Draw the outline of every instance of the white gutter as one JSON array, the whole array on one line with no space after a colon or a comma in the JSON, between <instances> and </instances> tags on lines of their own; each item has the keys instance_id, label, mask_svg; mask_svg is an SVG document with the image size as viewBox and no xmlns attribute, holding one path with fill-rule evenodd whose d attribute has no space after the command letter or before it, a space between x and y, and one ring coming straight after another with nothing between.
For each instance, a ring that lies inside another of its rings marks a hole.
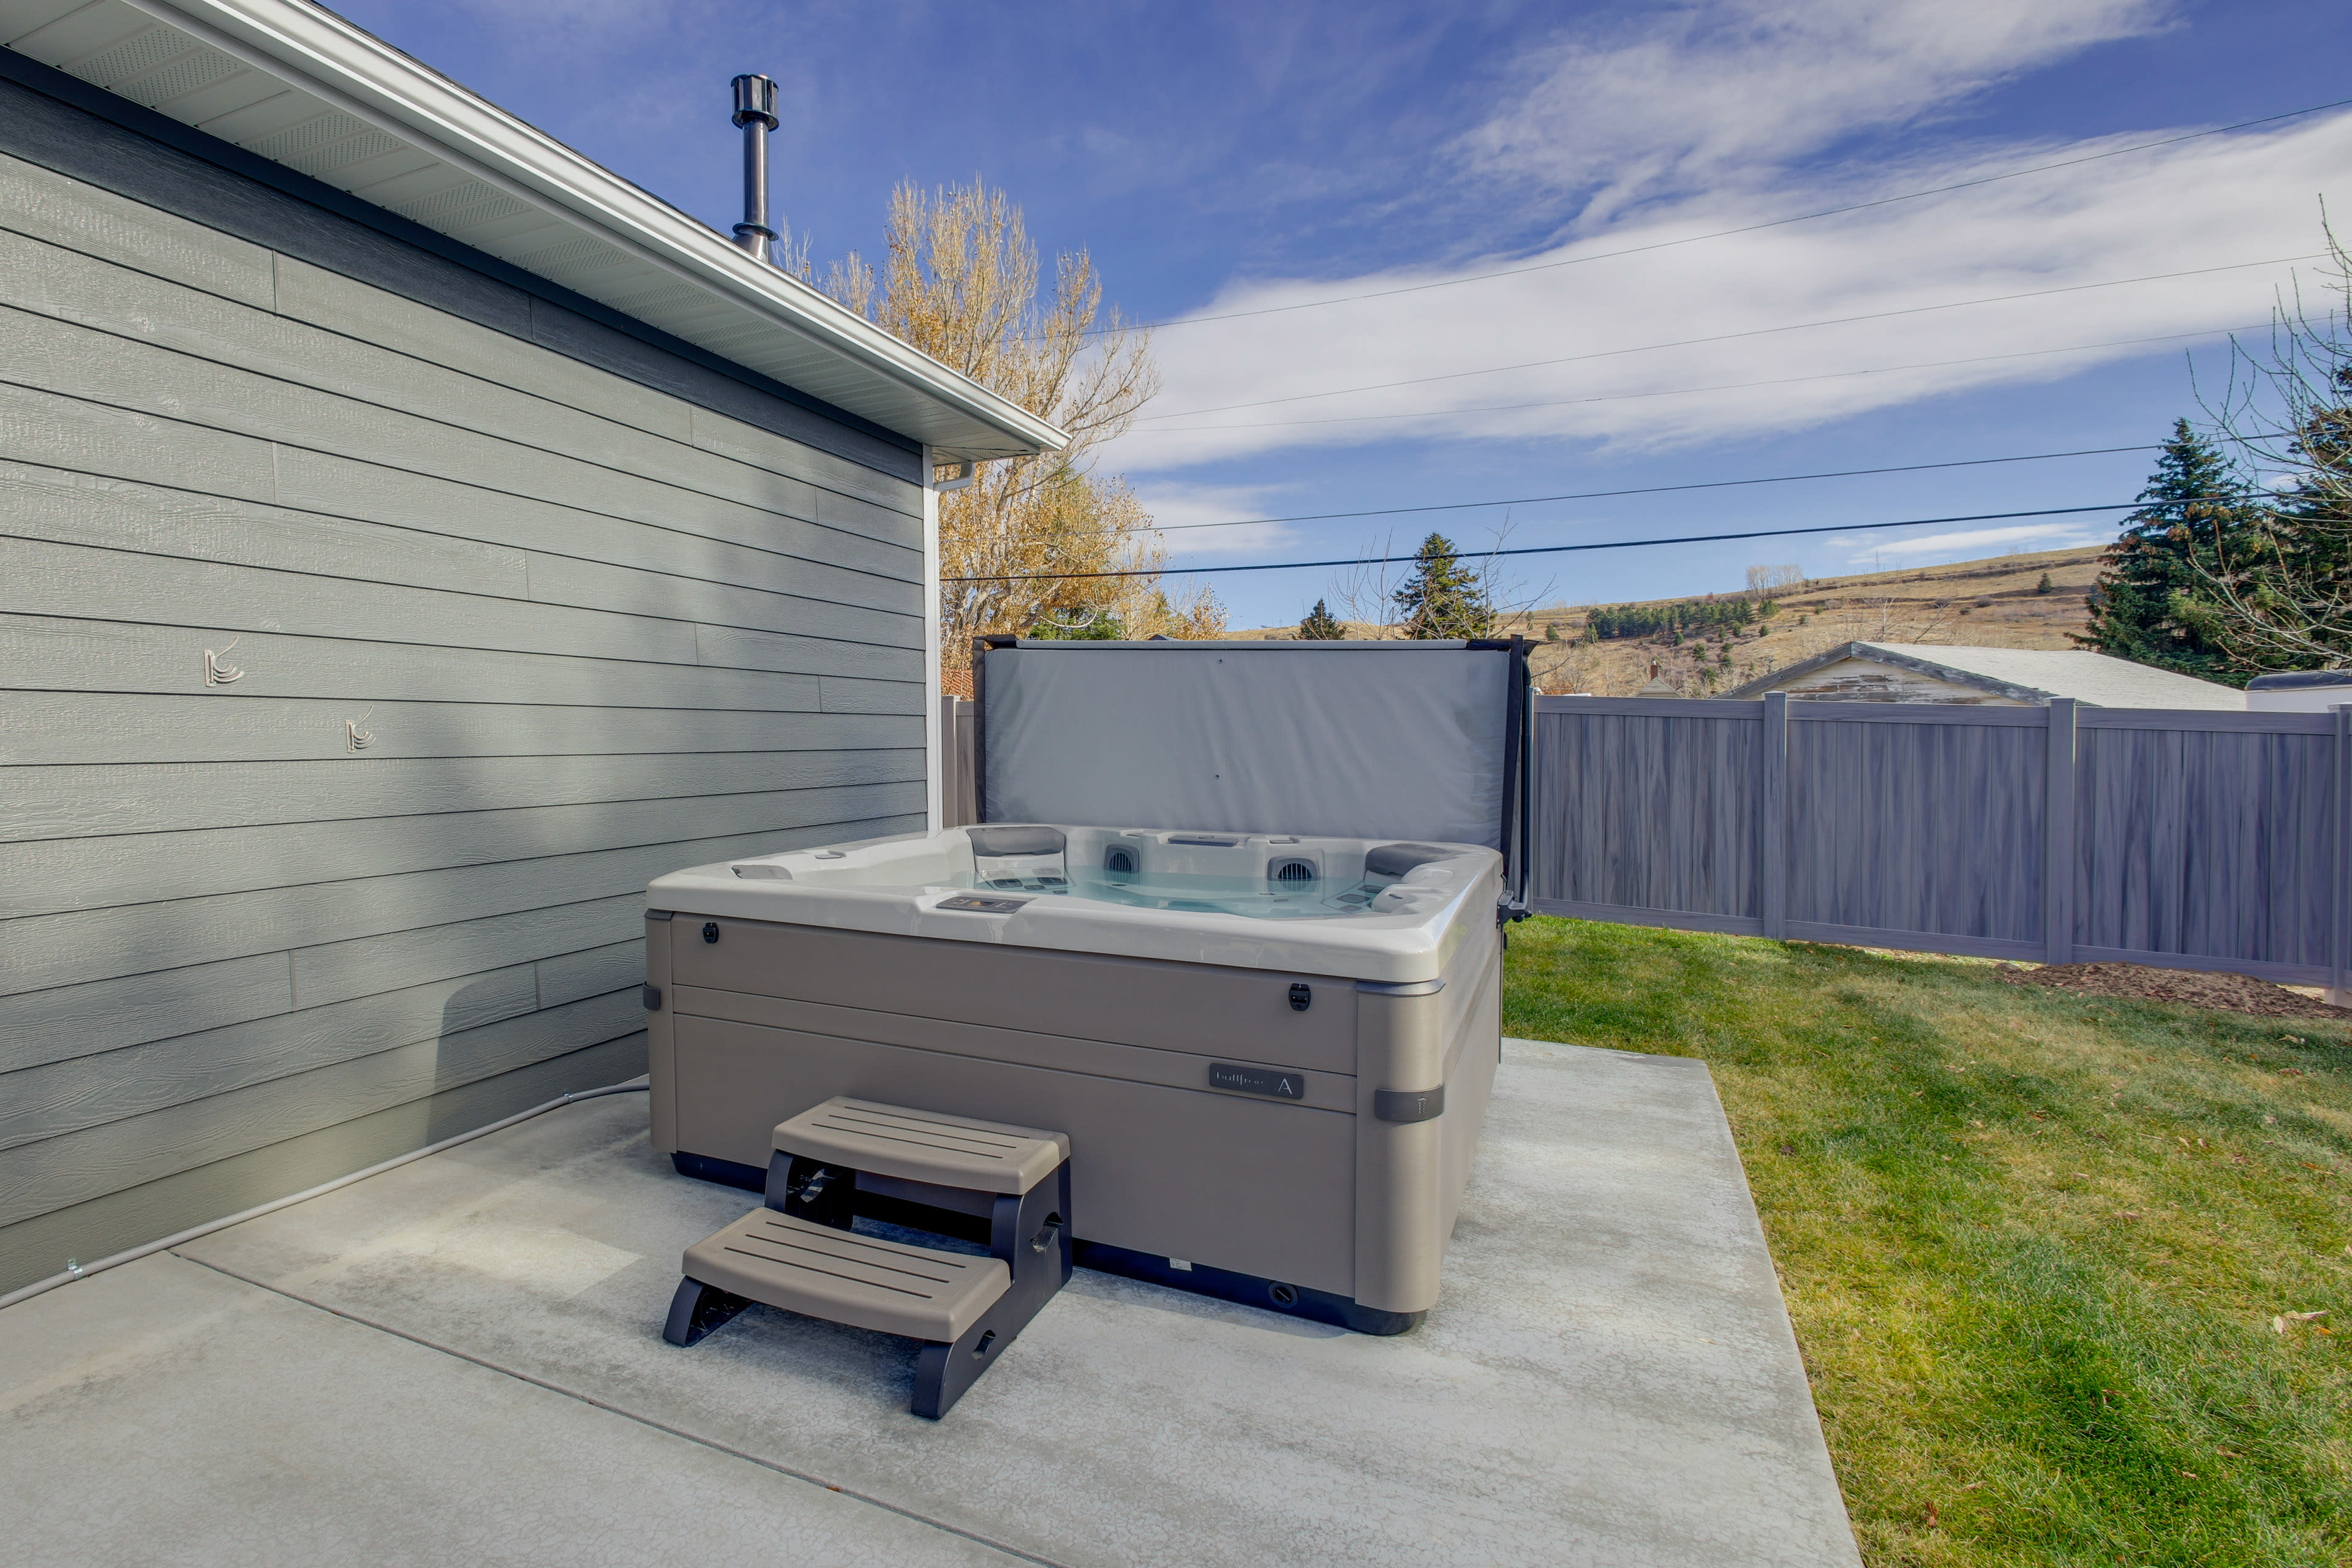
<instances>
[{"instance_id":1,"label":"white gutter","mask_svg":"<svg viewBox=\"0 0 2352 1568\"><path fill-rule=\"evenodd\" d=\"M539 208L555 207L652 265L912 388L1034 449L1058 450L1069 443L1063 431L901 342L859 315L788 274L755 259L703 225L330 12L299 0L125 0L128 4L404 142L418 143L459 169Z\"/></svg>"}]
</instances>

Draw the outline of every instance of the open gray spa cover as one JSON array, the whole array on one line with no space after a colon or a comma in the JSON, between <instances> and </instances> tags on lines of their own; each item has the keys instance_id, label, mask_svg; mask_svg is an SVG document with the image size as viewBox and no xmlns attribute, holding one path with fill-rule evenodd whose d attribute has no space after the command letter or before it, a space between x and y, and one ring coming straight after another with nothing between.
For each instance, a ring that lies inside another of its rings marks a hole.
<instances>
[{"instance_id":1,"label":"open gray spa cover","mask_svg":"<svg viewBox=\"0 0 2352 1568\"><path fill-rule=\"evenodd\" d=\"M1369 838L1412 838L1500 847L1515 658L1507 647L1447 642L1021 642L986 647L980 668L983 819Z\"/></svg>"}]
</instances>

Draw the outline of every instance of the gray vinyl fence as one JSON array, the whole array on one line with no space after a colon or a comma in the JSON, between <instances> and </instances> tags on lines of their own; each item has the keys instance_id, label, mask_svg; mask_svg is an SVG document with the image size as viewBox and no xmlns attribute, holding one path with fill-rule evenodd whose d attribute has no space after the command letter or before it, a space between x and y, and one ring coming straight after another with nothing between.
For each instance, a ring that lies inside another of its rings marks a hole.
<instances>
[{"instance_id":1,"label":"gray vinyl fence","mask_svg":"<svg viewBox=\"0 0 2352 1568\"><path fill-rule=\"evenodd\" d=\"M2110 961L2249 973L2285 983L2344 988L2352 934L2352 708L2316 714L2106 709L2058 700L2042 709L1792 701L1776 693L1759 701L1539 697L1534 714L1532 899L1538 911L1606 921L2054 963Z\"/></svg>"}]
</instances>

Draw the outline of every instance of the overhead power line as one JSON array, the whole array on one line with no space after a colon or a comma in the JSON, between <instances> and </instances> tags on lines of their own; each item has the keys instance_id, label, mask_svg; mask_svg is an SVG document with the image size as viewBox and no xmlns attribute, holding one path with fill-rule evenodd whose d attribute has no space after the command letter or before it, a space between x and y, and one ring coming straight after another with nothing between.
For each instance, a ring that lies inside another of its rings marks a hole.
<instances>
[{"instance_id":1,"label":"overhead power line","mask_svg":"<svg viewBox=\"0 0 2352 1568\"><path fill-rule=\"evenodd\" d=\"M1153 525L1148 531L1160 532L1427 513L1752 486L1768 485L1851 477L1863 477L2158 450L2154 443L2126 446L1799 474L1727 479L1465 502L1445 503L1188 524Z\"/></svg>"},{"instance_id":2,"label":"overhead power line","mask_svg":"<svg viewBox=\"0 0 2352 1568\"><path fill-rule=\"evenodd\" d=\"M1242 310L1183 317L1147 325L1154 331L1326 307L1338 304L1440 289L1653 252L1912 201L2151 150L2352 106L2352 98L2058 161L1866 201L1620 249L1529 264L1466 276Z\"/></svg>"},{"instance_id":3,"label":"overhead power line","mask_svg":"<svg viewBox=\"0 0 2352 1568\"><path fill-rule=\"evenodd\" d=\"M1859 523L1829 524L1707 534L1505 549L1482 552L1461 551L1453 559L1488 559L1814 534L1864 531L1952 523L2130 510L2149 503L2137 500L2131 502ZM981 574L943 577L941 583L987 583L1109 579L1146 576L1208 574L1406 563L1419 558L1414 554L1200 567L1150 568L1113 571Z\"/></svg>"},{"instance_id":4,"label":"overhead power line","mask_svg":"<svg viewBox=\"0 0 2352 1568\"><path fill-rule=\"evenodd\" d=\"M1449 417L1468 414L1511 412L1775 386L2075 353L2153 342L2175 342L2257 330L2263 322L2247 325L2102 342L2057 348L2009 353L1731 384L1591 395L1579 398L1540 400L1500 405L1471 405L1395 414L1336 416L1203 426L1172 426L1148 434L1207 433Z\"/></svg>"},{"instance_id":5,"label":"overhead power line","mask_svg":"<svg viewBox=\"0 0 2352 1568\"><path fill-rule=\"evenodd\" d=\"M1767 327L1658 343L1586 353L1469 371L1442 374L1147 416L1137 420L1138 424L1277 405L1304 401L1527 370L1670 349L1729 342L1836 325L1858 323L1999 303L2323 258L2327 253L2309 254L2061 287Z\"/></svg>"}]
</instances>

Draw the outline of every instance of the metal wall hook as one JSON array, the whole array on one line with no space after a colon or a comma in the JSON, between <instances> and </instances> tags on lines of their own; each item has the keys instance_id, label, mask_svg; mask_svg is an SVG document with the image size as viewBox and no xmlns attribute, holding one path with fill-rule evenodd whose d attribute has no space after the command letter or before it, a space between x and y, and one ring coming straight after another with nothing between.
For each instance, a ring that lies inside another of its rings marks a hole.
<instances>
[{"instance_id":1,"label":"metal wall hook","mask_svg":"<svg viewBox=\"0 0 2352 1568\"><path fill-rule=\"evenodd\" d=\"M226 655L242 640L235 637L220 650L204 649L204 684L208 687L225 686L244 679L247 671L226 662Z\"/></svg>"}]
</instances>

